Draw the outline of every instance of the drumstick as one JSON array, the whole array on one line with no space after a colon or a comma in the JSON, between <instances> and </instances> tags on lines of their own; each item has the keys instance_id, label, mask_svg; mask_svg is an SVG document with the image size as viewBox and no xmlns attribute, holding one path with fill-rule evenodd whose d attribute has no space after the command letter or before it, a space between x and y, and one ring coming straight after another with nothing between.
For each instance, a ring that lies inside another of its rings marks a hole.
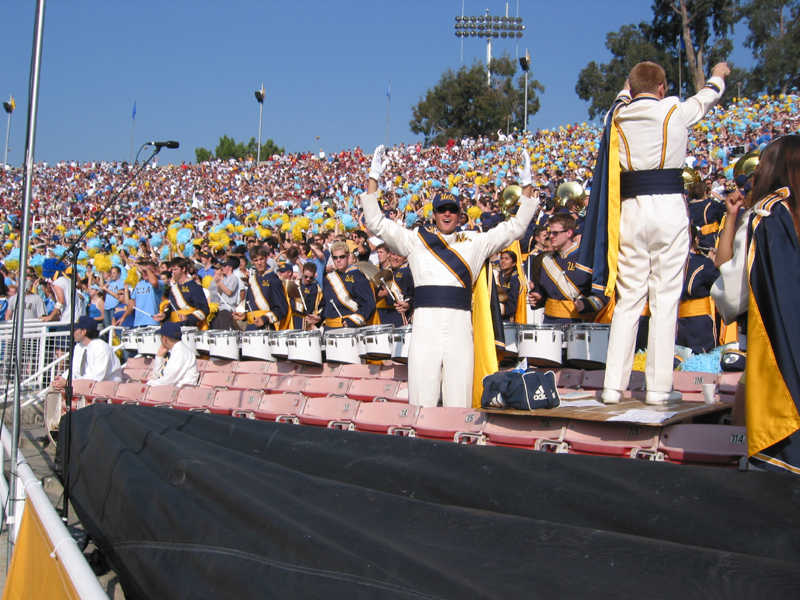
<instances>
[{"instance_id":1,"label":"drumstick","mask_svg":"<svg viewBox=\"0 0 800 600\"><path fill-rule=\"evenodd\" d=\"M334 308L339 316L340 319L343 319L343 317L341 313L335 303L333 299L330 299L329 301L334 307Z\"/></svg>"},{"instance_id":2,"label":"drumstick","mask_svg":"<svg viewBox=\"0 0 800 600\"><path fill-rule=\"evenodd\" d=\"M152 318L155 316L145 311L134 306L133 309L151 318Z\"/></svg>"}]
</instances>

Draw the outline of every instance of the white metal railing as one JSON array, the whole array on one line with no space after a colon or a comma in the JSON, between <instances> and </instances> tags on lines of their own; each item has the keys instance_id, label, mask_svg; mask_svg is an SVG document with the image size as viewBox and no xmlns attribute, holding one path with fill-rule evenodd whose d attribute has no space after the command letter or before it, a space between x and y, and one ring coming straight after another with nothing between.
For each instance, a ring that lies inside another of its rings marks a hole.
<instances>
[{"instance_id":1,"label":"white metal railing","mask_svg":"<svg viewBox=\"0 0 800 600\"><path fill-rule=\"evenodd\" d=\"M41 521L47 535L49 543L53 550L49 556L50 560L60 560L79 598L87 600L108 600L108 596L101 586L81 551L47 496L40 481L36 477L20 452L17 451L17 470L19 481L16 487L17 493L14 499L9 498L9 502L15 502L15 517L13 523L9 522L8 535L10 541L16 542L19 525L22 520L26 494L32 505ZM4 460L6 454L11 454L11 435L6 427L2 424L0 451L0 460ZM0 491L3 499L8 498L9 485L4 474L0 479ZM5 516L7 506L2 507ZM27 576L37 576L33 573Z\"/></svg>"}]
</instances>

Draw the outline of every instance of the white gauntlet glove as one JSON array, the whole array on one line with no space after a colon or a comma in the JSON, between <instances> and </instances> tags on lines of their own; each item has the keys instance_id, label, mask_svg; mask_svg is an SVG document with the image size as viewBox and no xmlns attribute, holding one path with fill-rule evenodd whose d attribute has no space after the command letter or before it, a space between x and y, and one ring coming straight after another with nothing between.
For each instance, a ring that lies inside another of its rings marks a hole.
<instances>
[{"instance_id":1,"label":"white gauntlet glove","mask_svg":"<svg viewBox=\"0 0 800 600\"><path fill-rule=\"evenodd\" d=\"M384 145L380 145L375 150L372 160L368 177L378 182L379 182L384 171L389 163L389 159L386 157Z\"/></svg>"},{"instance_id":2,"label":"white gauntlet glove","mask_svg":"<svg viewBox=\"0 0 800 600\"><path fill-rule=\"evenodd\" d=\"M532 178L530 157L527 150L523 149L522 151L523 159L523 165L518 168L519 177L518 180L519 185L523 187L532 185Z\"/></svg>"}]
</instances>

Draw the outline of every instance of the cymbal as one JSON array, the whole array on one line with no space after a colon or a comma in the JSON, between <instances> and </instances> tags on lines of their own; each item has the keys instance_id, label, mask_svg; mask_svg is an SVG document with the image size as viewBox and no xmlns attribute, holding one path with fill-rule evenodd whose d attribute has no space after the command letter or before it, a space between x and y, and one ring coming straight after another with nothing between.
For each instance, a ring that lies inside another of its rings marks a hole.
<instances>
[{"instance_id":1,"label":"cymbal","mask_svg":"<svg viewBox=\"0 0 800 600\"><path fill-rule=\"evenodd\" d=\"M355 265L367 278L371 280L379 271L378 267L372 263L368 261L359 261Z\"/></svg>"},{"instance_id":2,"label":"cymbal","mask_svg":"<svg viewBox=\"0 0 800 600\"><path fill-rule=\"evenodd\" d=\"M284 284L288 295L291 299L296 300L300 300L301 294L299 287L294 280L284 280Z\"/></svg>"},{"instance_id":3,"label":"cymbal","mask_svg":"<svg viewBox=\"0 0 800 600\"><path fill-rule=\"evenodd\" d=\"M389 270L379 270L371 279L376 286L387 285L393 280L393 272Z\"/></svg>"}]
</instances>

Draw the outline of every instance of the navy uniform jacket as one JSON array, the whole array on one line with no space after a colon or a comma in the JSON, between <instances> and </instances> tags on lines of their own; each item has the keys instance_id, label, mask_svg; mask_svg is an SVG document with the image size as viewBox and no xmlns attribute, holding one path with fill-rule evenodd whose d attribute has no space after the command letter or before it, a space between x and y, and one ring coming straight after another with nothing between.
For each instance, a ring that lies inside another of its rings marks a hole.
<instances>
[{"instance_id":1,"label":"navy uniform jacket","mask_svg":"<svg viewBox=\"0 0 800 600\"><path fill-rule=\"evenodd\" d=\"M399 287L403 297L409 304L409 308L405 315L407 320L410 319L413 311L414 289L413 277L410 270L406 264L393 271L394 283ZM390 296L378 300L378 309L379 319L381 324L392 324L398 327L403 326L403 316L394 309L394 301Z\"/></svg>"},{"instance_id":2,"label":"navy uniform jacket","mask_svg":"<svg viewBox=\"0 0 800 600\"><path fill-rule=\"evenodd\" d=\"M271 315L261 315L265 322L264 326L258 327L251 323L247 325L247 330L267 329L272 330L276 329L289 313L289 306L283 284L280 278L274 270L270 269L263 274L256 274L255 279L261 293L268 304ZM246 312L258 312L262 310L257 303L252 289L248 288L245 300Z\"/></svg>"},{"instance_id":3,"label":"navy uniform jacket","mask_svg":"<svg viewBox=\"0 0 800 600\"><path fill-rule=\"evenodd\" d=\"M293 329L303 329L303 323L305 316L321 314L322 306L322 300L323 296L322 289L314 279L309 286L299 282L299 289L304 301L305 305L301 302L296 300L293 301Z\"/></svg>"},{"instance_id":4,"label":"navy uniform jacket","mask_svg":"<svg viewBox=\"0 0 800 600\"><path fill-rule=\"evenodd\" d=\"M520 283L519 276L515 268L508 274L499 271L499 286L502 287L508 296L507 302L500 303L502 321L509 321L515 316L520 292Z\"/></svg>"},{"instance_id":5,"label":"navy uniform jacket","mask_svg":"<svg viewBox=\"0 0 800 600\"><path fill-rule=\"evenodd\" d=\"M375 310L376 304L374 293L368 280L355 266L351 266L343 274L336 271L326 274L323 287L324 311L326 322L326 328L331 329L343 327L359 327L367 325Z\"/></svg>"},{"instance_id":6,"label":"navy uniform jacket","mask_svg":"<svg viewBox=\"0 0 800 600\"><path fill-rule=\"evenodd\" d=\"M557 266L561 269L568 280L577 288L584 303L584 310L581 314L576 310L566 291L561 289L557 282L553 279L544 265L541 270L540 279L534 290L542 296L542 300L537 303L537 308L544 306L545 310L544 324L573 323L586 321L588 316L603 307L601 301L591 295L592 287L592 270L577 263L579 245L575 245L565 252L554 252L552 256Z\"/></svg>"},{"instance_id":7,"label":"navy uniform jacket","mask_svg":"<svg viewBox=\"0 0 800 600\"><path fill-rule=\"evenodd\" d=\"M209 314L208 302L202 287L193 280L188 280L182 284L177 284L184 301L192 308L204 315L201 319L196 312L186 315L187 318L185 322L187 326L197 326L199 322L203 321ZM180 311L181 307L176 300L172 290L172 286L168 286L169 293L168 294L169 306L165 307L164 312L166 321L169 321L172 311Z\"/></svg>"},{"instance_id":8,"label":"navy uniform jacket","mask_svg":"<svg viewBox=\"0 0 800 600\"><path fill-rule=\"evenodd\" d=\"M716 327L710 297L711 288L720 275L712 260L706 257L692 252L689 257L686 269L679 313L676 344L690 348L695 353L702 353L711 351L716 345Z\"/></svg>"},{"instance_id":9,"label":"navy uniform jacket","mask_svg":"<svg viewBox=\"0 0 800 600\"><path fill-rule=\"evenodd\" d=\"M692 224L700 230L700 235L698 241L699 246L705 248L715 248L717 236L718 238L719 225L726 212L725 204L714 199L689 200L688 204L690 219Z\"/></svg>"}]
</instances>

